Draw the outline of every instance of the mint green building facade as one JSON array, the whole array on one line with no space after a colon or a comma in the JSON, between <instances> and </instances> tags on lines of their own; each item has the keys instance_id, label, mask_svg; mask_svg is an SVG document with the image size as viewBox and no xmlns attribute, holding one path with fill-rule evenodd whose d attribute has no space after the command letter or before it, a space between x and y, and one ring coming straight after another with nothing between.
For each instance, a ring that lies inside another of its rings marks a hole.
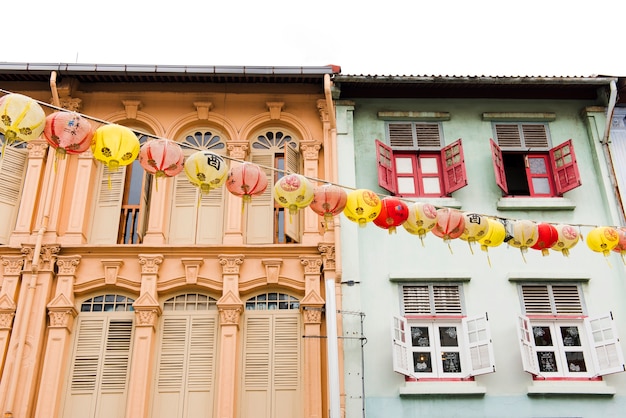
<instances>
[{"instance_id":1,"label":"mint green building facade","mask_svg":"<svg viewBox=\"0 0 626 418\"><path fill-rule=\"evenodd\" d=\"M609 158L607 112L615 104L614 78L598 77L583 78L397 77L336 75L335 81L339 184L357 189L368 189L384 197L396 195L411 208L417 201L460 211L466 219L492 220L504 225L510 241L485 249L468 237L444 239L430 231L421 237L398 225L394 233L368 222L363 228L341 216L342 299L341 303L345 417L351 418L488 417L620 417L626 410L626 375L619 336L626 336L626 266L617 251L594 252L585 241L590 231L603 226L620 227L623 218L614 186L615 173ZM545 256L539 249L515 247L514 225L523 220L559 226L558 242L568 247L563 231L574 230L579 240L568 252L547 247ZM461 139L461 150L454 163L462 163L460 172L447 171L445 148ZM391 160L397 164L380 180L382 150L391 149ZM559 168L574 161L575 168L564 175ZM388 147L377 146L376 139Z\"/></svg>"}]
</instances>

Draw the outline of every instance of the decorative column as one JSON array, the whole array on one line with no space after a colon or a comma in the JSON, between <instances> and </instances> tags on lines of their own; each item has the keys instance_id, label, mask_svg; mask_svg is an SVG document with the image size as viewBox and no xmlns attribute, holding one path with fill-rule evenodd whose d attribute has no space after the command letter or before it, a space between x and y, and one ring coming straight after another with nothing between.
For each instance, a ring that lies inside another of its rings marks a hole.
<instances>
[{"instance_id":1,"label":"decorative column","mask_svg":"<svg viewBox=\"0 0 626 418\"><path fill-rule=\"evenodd\" d=\"M46 325L47 312L46 308L54 277L53 268L56 257L60 250L60 245L43 245L40 250L38 265L32 266L34 251L32 246L21 247L26 260L25 271L22 275L22 283L18 300L13 331L0 386L0 405L5 416L22 417L30 417L32 413L37 383L39 378Z\"/></svg>"},{"instance_id":2,"label":"decorative column","mask_svg":"<svg viewBox=\"0 0 626 418\"><path fill-rule=\"evenodd\" d=\"M71 194L71 202L68 209L67 229L64 235L58 239L62 244L69 245L83 244L87 242L87 236L89 228L90 214L90 204L92 196L92 189L91 185L93 177L97 172L97 167L91 150L88 150L76 156L69 155L65 157L75 159L76 163L75 173L72 180L73 184L73 191Z\"/></svg>"},{"instance_id":3,"label":"decorative column","mask_svg":"<svg viewBox=\"0 0 626 418\"><path fill-rule=\"evenodd\" d=\"M225 219L223 245L244 245L243 228L244 230L243 221L244 217L243 204L243 199L230 193L224 186L225 200L225 206L228 210L225 215ZM245 160L249 145L247 141L229 141L228 146L229 156L237 160L241 161ZM229 162L231 167L241 164L240 162L232 160Z\"/></svg>"},{"instance_id":4,"label":"decorative column","mask_svg":"<svg viewBox=\"0 0 626 418\"><path fill-rule=\"evenodd\" d=\"M149 212L146 227L146 231L141 242L146 245L160 245L166 243L166 231L168 231L168 215L171 209L170 208L172 201L172 190L174 186L174 178L165 177L158 179L158 189L157 186L157 179L153 178L151 186L149 206Z\"/></svg>"},{"instance_id":5,"label":"decorative column","mask_svg":"<svg viewBox=\"0 0 626 418\"><path fill-rule=\"evenodd\" d=\"M38 387L47 389L39 391L34 416L42 418L57 416L62 396L63 382L67 372L67 353L70 346L74 320L78 313L74 305L73 287L76 269L80 262L81 256L76 255L72 256L59 256L56 263L58 267L56 291L53 300L48 304L49 326L45 353L43 357L42 371Z\"/></svg>"},{"instance_id":6,"label":"decorative column","mask_svg":"<svg viewBox=\"0 0 626 418\"><path fill-rule=\"evenodd\" d=\"M300 257L301 263L304 267L305 295L300 302L304 323L304 334L303 343L304 371L303 376L305 401L304 409L306 418L322 418L322 367L321 361L322 357L321 344L321 320L324 301L320 295L320 270L322 263L320 256Z\"/></svg>"},{"instance_id":7,"label":"decorative column","mask_svg":"<svg viewBox=\"0 0 626 418\"><path fill-rule=\"evenodd\" d=\"M162 312L158 302L157 289L158 271L164 256L157 254L139 254L139 263L141 267L141 284L140 295L133 305L135 316L133 344L133 349L129 374L128 396L127 401L126 416L137 418L148 417L153 364L155 352L155 339L157 320Z\"/></svg>"},{"instance_id":8,"label":"decorative column","mask_svg":"<svg viewBox=\"0 0 626 418\"><path fill-rule=\"evenodd\" d=\"M303 175L310 178L318 178L318 159L321 146L319 142L312 141L300 142L300 149L304 157L304 170ZM309 209L304 212L304 225L302 237L302 244L307 245L315 245L320 241L319 224L319 215Z\"/></svg>"},{"instance_id":9,"label":"decorative column","mask_svg":"<svg viewBox=\"0 0 626 418\"><path fill-rule=\"evenodd\" d=\"M28 149L28 157L26 173L22 190L21 199L16 221L15 229L9 241L9 246L19 246L23 243L34 243L35 239L34 236L30 241L31 230L35 221L34 215L37 202L45 202L42 197L40 184L43 177L44 165L44 160L48 146L46 140L30 140L27 145Z\"/></svg>"},{"instance_id":10,"label":"decorative column","mask_svg":"<svg viewBox=\"0 0 626 418\"><path fill-rule=\"evenodd\" d=\"M216 404L217 418L235 418L236 408L237 378L236 380L238 335L240 321L243 310L243 303L240 298L238 286L239 280L239 269L244 260L245 255L219 255L218 259L222 266L223 290L222 296L217 302L220 317L219 330L220 334L218 338L219 344L217 351L220 355L216 362L217 366L216 374L217 378L216 386L217 390Z\"/></svg>"},{"instance_id":11,"label":"decorative column","mask_svg":"<svg viewBox=\"0 0 626 418\"><path fill-rule=\"evenodd\" d=\"M16 305L15 301L17 296L18 281L24 264L24 256L4 256L0 257L1 262L4 267L2 285L0 293L0 357L0 375L1 377L4 366L4 360L8 350L12 327L16 309Z\"/></svg>"}]
</instances>

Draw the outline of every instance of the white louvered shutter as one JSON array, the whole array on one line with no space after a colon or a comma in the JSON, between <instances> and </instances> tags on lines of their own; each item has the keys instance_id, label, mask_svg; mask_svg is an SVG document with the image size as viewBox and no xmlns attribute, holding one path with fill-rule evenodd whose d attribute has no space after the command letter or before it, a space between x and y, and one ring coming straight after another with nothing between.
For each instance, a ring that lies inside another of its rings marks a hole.
<instances>
[{"instance_id":1,"label":"white louvered shutter","mask_svg":"<svg viewBox=\"0 0 626 418\"><path fill-rule=\"evenodd\" d=\"M221 244L222 242L224 219L224 190L225 186L220 187L212 190L207 194L200 194L200 205L198 209L197 220L196 244Z\"/></svg>"},{"instance_id":2,"label":"white louvered shutter","mask_svg":"<svg viewBox=\"0 0 626 418\"><path fill-rule=\"evenodd\" d=\"M27 163L28 154L27 150L15 148L7 145L4 149L4 155L0 155L0 220L0 244L6 244L15 226L15 222L19 206Z\"/></svg>"},{"instance_id":3,"label":"white louvered shutter","mask_svg":"<svg viewBox=\"0 0 626 418\"><path fill-rule=\"evenodd\" d=\"M102 417L124 417L126 402L126 396L132 335L132 319L122 319L111 315L100 318L79 318L70 379L63 415L64 418Z\"/></svg>"},{"instance_id":4,"label":"white louvered shutter","mask_svg":"<svg viewBox=\"0 0 626 418\"><path fill-rule=\"evenodd\" d=\"M474 376L489 373L495 372L495 359L493 351L493 347L487 315L485 314L472 317L462 318L462 326L469 345L470 371L470 375Z\"/></svg>"},{"instance_id":5,"label":"white louvered shutter","mask_svg":"<svg viewBox=\"0 0 626 418\"><path fill-rule=\"evenodd\" d=\"M539 375L539 366L536 354L533 330L528 318L524 316L519 316L517 323L518 341L519 339L521 357L522 357L523 370L534 375Z\"/></svg>"},{"instance_id":6,"label":"white louvered shutter","mask_svg":"<svg viewBox=\"0 0 626 418\"><path fill-rule=\"evenodd\" d=\"M107 166L102 164L100 171L101 175L97 194L90 240L90 244L113 244L117 243L125 178L126 171L126 167L123 166L115 171L110 171Z\"/></svg>"},{"instance_id":7,"label":"white louvered shutter","mask_svg":"<svg viewBox=\"0 0 626 418\"><path fill-rule=\"evenodd\" d=\"M626 370L621 347L615 324L611 312L595 317L590 317L585 319L585 325L589 334L589 338L592 349L592 354L598 375L605 375L620 372Z\"/></svg>"},{"instance_id":8,"label":"white louvered shutter","mask_svg":"<svg viewBox=\"0 0 626 418\"><path fill-rule=\"evenodd\" d=\"M285 235L290 238L295 242L299 242L300 240L301 225L302 219L302 209L292 216L286 208L285 210ZM300 173L300 156L299 151L290 146L290 143L286 143L284 152L285 162L285 166L287 173Z\"/></svg>"},{"instance_id":9,"label":"white louvered shutter","mask_svg":"<svg viewBox=\"0 0 626 418\"><path fill-rule=\"evenodd\" d=\"M412 358L411 349L410 330L406 318L399 316L393 316L392 321L392 350L393 370L396 372L406 376L413 376Z\"/></svg>"},{"instance_id":10,"label":"white louvered shutter","mask_svg":"<svg viewBox=\"0 0 626 418\"><path fill-rule=\"evenodd\" d=\"M199 192L197 187L190 182L185 175L179 175L175 177L174 192L170 222L168 243L173 244L190 244L195 243L197 226L197 216L199 204L198 197Z\"/></svg>"},{"instance_id":11,"label":"white louvered shutter","mask_svg":"<svg viewBox=\"0 0 626 418\"><path fill-rule=\"evenodd\" d=\"M270 349L271 316L250 315L246 316L244 334L243 372L242 409L242 418L271 418L270 378Z\"/></svg>"},{"instance_id":12,"label":"white louvered shutter","mask_svg":"<svg viewBox=\"0 0 626 418\"><path fill-rule=\"evenodd\" d=\"M273 154L253 154L251 157L251 162L260 165L265 172L268 179L268 186L264 193L259 196L254 196L251 200L244 208L246 215L246 244L268 244L274 242L274 203L273 192L274 186L272 169L265 167L273 167Z\"/></svg>"}]
</instances>

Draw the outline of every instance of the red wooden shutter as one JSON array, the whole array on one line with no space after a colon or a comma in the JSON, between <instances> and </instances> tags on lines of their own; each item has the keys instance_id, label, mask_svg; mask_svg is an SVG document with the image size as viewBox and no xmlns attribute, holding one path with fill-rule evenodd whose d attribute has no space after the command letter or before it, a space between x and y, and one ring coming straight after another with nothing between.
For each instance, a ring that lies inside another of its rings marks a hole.
<instances>
[{"instance_id":1,"label":"red wooden shutter","mask_svg":"<svg viewBox=\"0 0 626 418\"><path fill-rule=\"evenodd\" d=\"M444 169L444 191L447 195L467 185L468 185L461 138L460 139L441 149L441 157Z\"/></svg>"},{"instance_id":2,"label":"red wooden shutter","mask_svg":"<svg viewBox=\"0 0 626 418\"><path fill-rule=\"evenodd\" d=\"M570 139L565 142L551 149L549 153L555 180L557 194L560 195L582 185L573 147L572 140Z\"/></svg>"},{"instance_id":3,"label":"red wooden shutter","mask_svg":"<svg viewBox=\"0 0 626 418\"><path fill-rule=\"evenodd\" d=\"M506 194L508 194L508 189L504 167L501 148L495 142L493 139L490 139L491 149L496 183L502 190Z\"/></svg>"},{"instance_id":4,"label":"red wooden shutter","mask_svg":"<svg viewBox=\"0 0 626 418\"><path fill-rule=\"evenodd\" d=\"M397 194L396 179L396 174L392 148L377 139L375 141L376 144L377 158L378 176L379 186L393 194Z\"/></svg>"}]
</instances>

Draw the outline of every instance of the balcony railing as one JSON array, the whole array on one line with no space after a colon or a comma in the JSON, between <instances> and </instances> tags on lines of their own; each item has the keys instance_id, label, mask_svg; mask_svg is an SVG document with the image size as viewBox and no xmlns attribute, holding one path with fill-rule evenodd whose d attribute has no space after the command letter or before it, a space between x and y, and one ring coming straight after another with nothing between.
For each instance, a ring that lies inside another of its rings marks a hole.
<instances>
[{"instance_id":1,"label":"balcony railing","mask_svg":"<svg viewBox=\"0 0 626 418\"><path fill-rule=\"evenodd\" d=\"M140 205L122 205L119 229L118 232L118 244L136 244L141 243L141 237L139 233L140 211Z\"/></svg>"}]
</instances>

